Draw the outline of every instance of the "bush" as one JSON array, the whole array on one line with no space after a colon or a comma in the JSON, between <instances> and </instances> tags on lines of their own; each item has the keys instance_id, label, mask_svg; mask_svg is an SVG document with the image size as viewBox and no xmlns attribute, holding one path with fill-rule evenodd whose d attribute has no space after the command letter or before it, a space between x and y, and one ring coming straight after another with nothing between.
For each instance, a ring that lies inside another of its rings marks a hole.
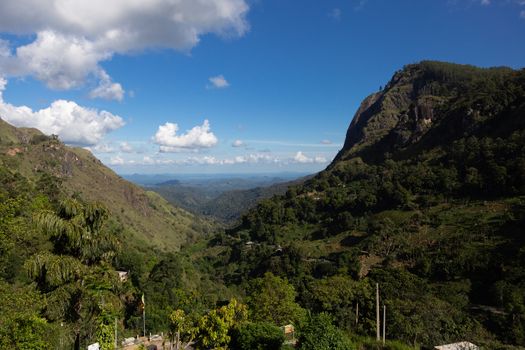
<instances>
[{"instance_id":1,"label":"bush","mask_svg":"<svg viewBox=\"0 0 525 350\"><path fill-rule=\"evenodd\" d=\"M236 330L232 336L231 348L234 350L279 350L284 340L284 336L282 330L278 327L270 323L260 322L262 323L249 323L242 326Z\"/></svg>"},{"instance_id":2,"label":"bush","mask_svg":"<svg viewBox=\"0 0 525 350\"><path fill-rule=\"evenodd\" d=\"M355 348L350 341L332 322L332 318L327 313L321 313L317 315L310 316L305 325L301 328L301 332L299 338L299 350L354 350Z\"/></svg>"}]
</instances>

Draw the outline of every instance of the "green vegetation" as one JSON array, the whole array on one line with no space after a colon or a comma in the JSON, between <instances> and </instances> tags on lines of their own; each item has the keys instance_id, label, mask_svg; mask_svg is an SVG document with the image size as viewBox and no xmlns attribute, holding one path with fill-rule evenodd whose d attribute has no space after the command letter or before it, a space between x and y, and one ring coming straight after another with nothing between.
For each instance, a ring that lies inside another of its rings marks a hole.
<instances>
[{"instance_id":1,"label":"green vegetation","mask_svg":"<svg viewBox=\"0 0 525 350\"><path fill-rule=\"evenodd\" d=\"M220 252L206 258L222 262L218 278L228 285L241 285L268 272L288 279L297 291L296 301L303 307L317 314L326 313L334 316L335 326L354 337L375 334L374 284L380 283L382 301L387 307L387 334L408 344L425 347L461 340L467 340L496 349L501 343L525 346L524 330L525 325L523 260L524 242L521 232L525 222L525 71L514 71L506 68L486 69L435 62L422 62L397 72L384 90L366 99L350 126L344 147L329 168L301 186L291 187L286 194L262 202L243 216L241 224L210 241L209 251ZM359 323L355 322L356 305L359 304Z\"/></svg>"},{"instance_id":2,"label":"green vegetation","mask_svg":"<svg viewBox=\"0 0 525 350\"><path fill-rule=\"evenodd\" d=\"M284 338L283 331L278 327L271 323L263 323L247 323L238 328L232 337L231 348L235 350L280 350L285 339Z\"/></svg>"},{"instance_id":3,"label":"green vegetation","mask_svg":"<svg viewBox=\"0 0 525 350\"><path fill-rule=\"evenodd\" d=\"M276 195L284 194L289 186L302 183L306 178L302 178L294 181L286 181L283 179L259 178L244 180L246 179L220 179L216 180L182 184L177 180L165 182L147 189L158 193L173 205L178 206L198 215L203 215L219 222L230 226L236 223L244 212L253 207L261 200L270 198Z\"/></svg>"},{"instance_id":4,"label":"green vegetation","mask_svg":"<svg viewBox=\"0 0 525 350\"><path fill-rule=\"evenodd\" d=\"M518 349L525 346L525 167L525 72L502 68L486 69L425 61L397 72L385 89L367 98L350 126L345 146L328 169L281 195L263 201L244 214L238 226L211 236L212 225L168 204L154 193L145 192L118 178L84 151L71 149L34 131L0 124L0 300L0 347L26 349L80 348L98 340L104 348L111 348L115 318L120 337L142 333L142 294L145 298L147 333L165 333L176 349L189 345L197 349L292 349L294 344L298 349L427 349L442 343L469 340L487 349ZM380 285L381 304L386 306L386 345L370 338L375 334L375 283ZM292 323L295 327L295 340L285 336L279 327ZM116 271L128 271L128 280L121 280Z\"/></svg>"},{"instance_id":5,"label":"green vegetation","mask_svg":"<svg viewBox=\"0 0 525 350\"><path fill-rule=\"evenodd\" d=\"M0 165L37 184L40 190L49 197L56 197L60 195L68 198L76 194L88 202L100 202L104 204L113 219L126 229L128 235L133 236L133 241L142 246L153 244L163 251L178 250L181 245L194 241L204 235L210 234L214 229L214 225L208 221L191 214L179 208L175 208L155 193L146 191L126 181L105 166L88 151L84 149L67 147L55 138L45 136L35 129L15 128L0 119ZM45 181L51 177L59 180L53 188Z\"/></svg>"}]
</instances>

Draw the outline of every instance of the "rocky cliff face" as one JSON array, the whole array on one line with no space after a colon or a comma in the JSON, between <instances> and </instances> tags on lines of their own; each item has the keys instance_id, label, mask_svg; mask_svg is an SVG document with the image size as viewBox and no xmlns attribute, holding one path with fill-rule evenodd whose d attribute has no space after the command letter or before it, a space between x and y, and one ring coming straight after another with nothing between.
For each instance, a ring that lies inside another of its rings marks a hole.
<instances>
[{"instance_id":1,"label":"rocky cliff face","mask_svg":"<svg viewBox=\"0 0 525 350\"><path fill-rule=\"evenodd\" d=\"M524 108L518 100L520 95L518 90L523 87L523 71L514 71L508 68L493 68L485 69L448 63L424 61L418 64L407 65L400 71L396 72L384 89L365 98L355 115L347 132L344 146L334 161L349 159L358 156L376 159L385 152L391 154L418 144L440 143L430 139L440 136L430 131L439 130L445 139L468 133L474 134L490 121L494 121L509 108Z\"/></svg>"}]
</instances>

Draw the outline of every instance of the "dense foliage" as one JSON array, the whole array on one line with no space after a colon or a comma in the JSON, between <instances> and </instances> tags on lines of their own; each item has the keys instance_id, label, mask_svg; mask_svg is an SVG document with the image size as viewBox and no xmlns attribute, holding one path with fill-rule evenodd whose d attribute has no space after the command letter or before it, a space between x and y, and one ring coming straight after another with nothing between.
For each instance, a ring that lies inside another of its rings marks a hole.
<instances>
[{"instance_id":1,"label":"dense foliage","mask_svg":"<svg viewBox=\"0 0 525 350\"><path fill-rule=\"evenodd\" d=\"M142 333L144 307L147 333L164 334L177 350L189 346L198 349L288 349L294 344L301 349L391 349L428 348L444 343L468 339L489 349L508 349L525 345L525 193L525 73L503 68L485 69L425 61L396 73L386 88L367 99L351 125L346 144L330 167L302 185L291 186L285 194L264 200L245 214L237 227L185 246L180 252L163 251L140 240L121 224L106 203L94 203L77 194L61 190L62 177L46 168L24 169L16 155L0 156L0 330L0 348L34 349L81 348L97 340L105 349L113 345L115 319L120 339ZM381 306L386 306L386 345L375 342L376 284L380 287ZM29 145L38 146L52 141L36 134ZM292 323L297 333L284 337L281 327ZM12 146L13 138L0 127L0 136ZM47 159L55 170L61 166L57 159ZM121 280L117 271L127 271L128 279Z\"/></svg>"},{"instance_id":2,"label":"dense foliage","mask_svg":"<svg viewBox=\"0 0 525 350\"><path fill-rule=\"evenodd\" d=\"M387 306L387 333L407 343L426 347L459 340L469 340L497 349L498 342L525 346L524 241L521 231L525 224L525 73L504 68L485 69L434 62L424 62L401 70L384 89L367 100L352 124L344 147L329 168L301 186L292 186L285 195L264 201L243 216L241 224L212 242L214 247L226 247L217 259L226 262L221 278L228 284L240 284L269 272L288 278L298 293L297 299L302 306L316 313L325 312L335 316L335 325L353 334L370 335L375 333L375 282L380 284L382 302ZM359 323L354 319L359 307Z\"/></svg>"}]
</instances>

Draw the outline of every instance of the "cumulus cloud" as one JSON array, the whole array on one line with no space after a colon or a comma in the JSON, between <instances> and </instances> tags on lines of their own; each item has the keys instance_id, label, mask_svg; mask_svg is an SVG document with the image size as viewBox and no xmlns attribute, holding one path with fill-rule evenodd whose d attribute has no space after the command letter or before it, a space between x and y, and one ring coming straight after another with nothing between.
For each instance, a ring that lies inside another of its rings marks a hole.
<instances>
[{"instance_id":1,"label":"cumulus cloud","mask_svg":"<svg viewBox=\"0 0 525 350\"><path fill-rule=\"evenodd\" d=\"M297 163L306 164L313 163L317 163L321 164L322 163L326 163L327 161L325 157L317 156L313 158L307 156L300 151L298 151L293 158L293 161Z\"/></svg>"},{"instance_id":2,"label":"cumulus cloud","mask_svg":"<svg viewBox=\"0 0 525 350\"><path fill-rule=\"evenodd\" d=\"M58 89L70 89L82 85L86 76L91 73L95 73L102 69L98 67L98 62L109 58L112 54L109 50L97 48L93 42L83 37L78 37L62 34L47 30L37 33L35 42L16 48L16 56L10 56L11 65L7 72L16 75L31 75L44 82L51 88Z\"/></svg>"},{"instance_id":3,"label":"cumulus cloud","mask_svg":"<svg viewBox=\"0 0 525 350\"><path fill-rule=\"evenodd\" d=\"M109 100L113 100L122 101L124 97L125 92L120 83L114 83L110 77L106 72L102 70L99 74L101 78L100 79L98 87L92 90L89 95L92 98L100 98Z\"/></svg>"},{"instance_id":4,"label":"cumulus cloud","mask_svg":"<svg viewBox=\"0 0 525 350\"><path fill-rule=\"evenodd\" d=\"M300 151L298 152L297 152L293 159L297 162L300 163L311 163L312 161L312 159L306 156Z\"/></svg>"},{"instance_id":5,"label":"cumulus cloud","mask_svg":"<svg viewBox=\"0 0 525 350\"><path fill-rule=\"evenodd\" d=\"M184 133L185 134L177 135L179 128L178 124L168 122L163 125L159 126L158 130L153 139L154 142L160 146L160 152L176 152L192 150L196 150L204 148L210 148L214 146L218 143L218 139L211 131L209 120L205 120L201 126L196 126Z\"/></svg>"},{"instance_id":6,"label":"cumulus cloud","mask_svg":"<svg viewBox=\"0 0 525 350\"><path fill-rule=\"evenodd\" d=\"M236 140L232 143L232 147L238 148L241 147L245 146L245 143L241 140Z\"/></svg>"},{"instance_id":7,"label":"cumulus cloud","mask_svg":"<svg viewBox=\"0 0 525 350\"><path fill-rule=\"evenodd\" d=\"M210 76L209 81L212 85L211 87L220 89L225 88L229 86L229 82L225 79L223 75L217 75L219 76L211 77Z\"/></svg>"},{"instance_id":8,"label":"cumulus cloud","mask_svg":"<svg viewBox=\"0 0 525 350\"><path fill-rule=\"evenodd\" d=\"M249 7L245 0L157 0L153 1L131 0L67 0L15 0L11 1L0 1L0 31L17 35L35 35L35 40L28 44L17 47L14 53L7 51L0 58L0 72L9 76L33 76L55 89L68 89L83 85L89 75L100 80L100 85L91 92L91 97L122 99L123 91L121 86L104 79L100 62L110 59L115 54L126 54L141 51L150 48L165 48L182 51L188 51L198 44L201 36L211 32L221 36L243 36L249 28L246 18Z\"/></svg>"},{"instance_id":9,"label":"cumulus cloud","mask_svg":"<svg viewBox=\"0 0 525 350\"><path fill-rule=\"evenodd\" d=\"M106 134L121 127L125 124L122 118L109 112L83 107L71 101L61 100L54 101L49 107L36 111L26 106L15 106L5 102L3 99L3 92L7 83L5 79L0 78L0 117L9 123L18 127L34 127L46 134L55 134L59 136L62 141L73 144L92 145L99 143Z\"/></svg>"}]
</instances>

